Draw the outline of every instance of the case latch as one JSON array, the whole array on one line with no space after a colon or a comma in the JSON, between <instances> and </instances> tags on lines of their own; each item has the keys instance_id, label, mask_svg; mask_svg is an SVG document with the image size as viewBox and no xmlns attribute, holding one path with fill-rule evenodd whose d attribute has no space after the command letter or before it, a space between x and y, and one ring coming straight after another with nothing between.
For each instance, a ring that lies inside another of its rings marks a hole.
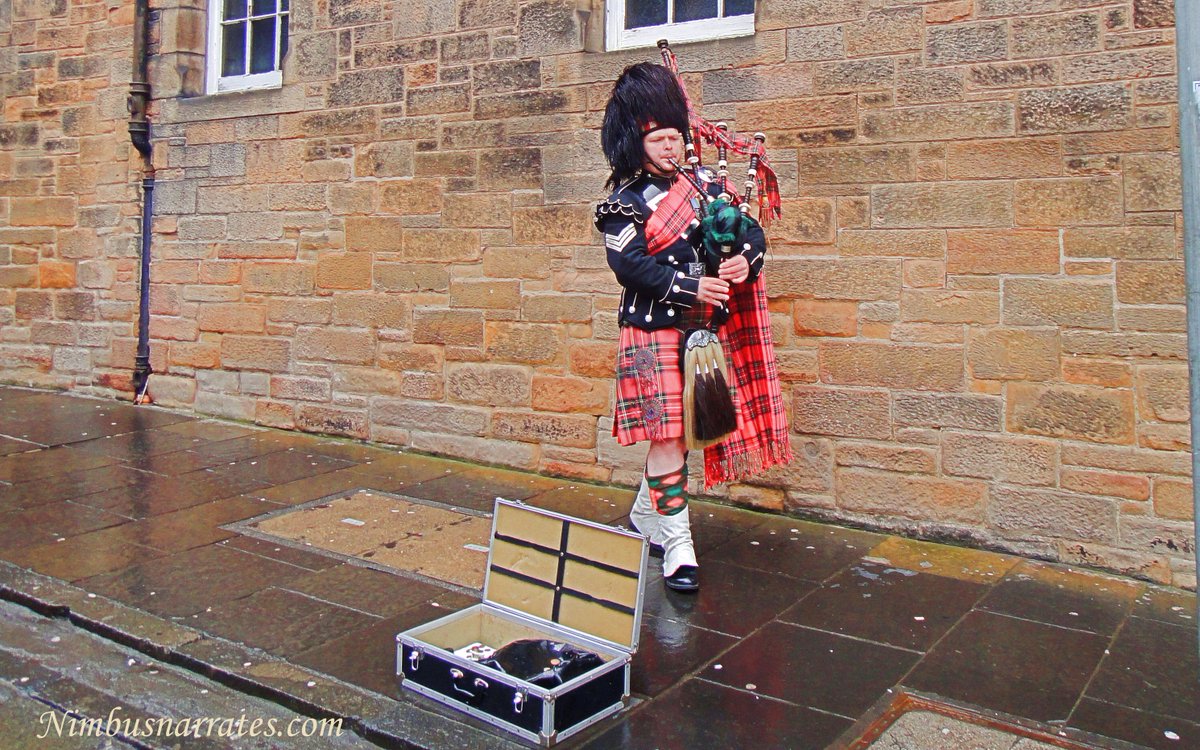
<instances>
[{"instance_id":1,"label":"case latch","mask_svg":"<svg viewBox=\"0 0 1200 750\"><path fill-rule=\"evenodd\" d=\"M415 672L419 669L419 664L423 656L422 649L414 647L409 654L409 672Z\"/></svg>"},{"instance_id":2,"label":"case latch","mask_svg":"<svg viewBox=\"0 0 1200 750\"><path fill-rule=\"evenodd\" d=\"M515 714L522 714L524 706L527 699L527 690L521 689L514 694L513 701L513 710Z\"/></svg>"}]
</instances>

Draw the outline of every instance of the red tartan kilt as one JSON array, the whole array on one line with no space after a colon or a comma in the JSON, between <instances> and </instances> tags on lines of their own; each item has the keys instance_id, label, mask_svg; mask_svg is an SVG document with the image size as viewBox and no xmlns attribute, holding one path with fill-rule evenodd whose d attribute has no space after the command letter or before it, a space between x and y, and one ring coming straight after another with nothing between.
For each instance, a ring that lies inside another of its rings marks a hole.
<instances>
[{"instance_id":1,"label":"red tartan kilt","mask_svg":"<svg viewBox=\"0 0 1200 750\"><path fill-rule=\"evenodd\" d=\"M613 433L620 445L628 445L647 440L660 440L683 437L683 380L679 358L682 333L673 327L651 331L647 331L624 325L620 330L617 360L617 400L614 417ZM732 388L735 407L739 412L738 423L742 422L736 389ZM721 330L717 335L727 349L728 344Z\"/></svg>"},{"instance_id":2,"label":"red tartan kilt","mask_svg":"<svg viewBox=\"0 0 1200 750\"><path fill-rule=\"evenodd\" d=\"M621 445L628 445L647 440L658 440L683 437L682 391L683 385L679 356L681 332L672 327L651 331L624 326L620 330L619 347L617 357L617 400L614 418L614 434Z\"/></svg>"}]
</instances>

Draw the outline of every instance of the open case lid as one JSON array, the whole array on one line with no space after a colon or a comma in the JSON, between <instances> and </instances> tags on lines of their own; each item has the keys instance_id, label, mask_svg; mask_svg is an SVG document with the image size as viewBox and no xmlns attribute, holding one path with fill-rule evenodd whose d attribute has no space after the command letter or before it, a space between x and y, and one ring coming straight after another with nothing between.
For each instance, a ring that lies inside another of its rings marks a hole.
<instances>
[{"instance_id":1,"label":"open case lid","mask_svg":"<svg viewBox=\"0 0 1200 750\"><path fill-rule=\"evenodd\" d=\"M590 635L625 651L636 651L639 637L648 546L643 536L619 529L497 498L483 601Z\"/></svg>"}]
</instances>

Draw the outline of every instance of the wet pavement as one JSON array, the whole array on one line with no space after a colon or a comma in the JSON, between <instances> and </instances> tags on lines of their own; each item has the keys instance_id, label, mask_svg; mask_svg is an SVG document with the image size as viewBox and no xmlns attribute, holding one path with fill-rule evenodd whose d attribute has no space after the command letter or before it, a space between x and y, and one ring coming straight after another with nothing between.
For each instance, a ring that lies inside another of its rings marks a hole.
<instances>
[{"instance_id":1,"label":"wet pavement","mask_svg":"<svg viewBox=\"0 0 1200 750\"><path fill-rule=\"evenodd\" d=\"M560 744L570 748L780 747L907 748L978 746L982 748L1099 747L1200 748L1200 674L1194 594L1072 568L697 502L693 514L703 589L694 597L666 591L651 561L640 650L632 662L633 707ZM477 602L470 588L408 571L395 571L359 555L321 551L306 530L275 538L248 524L366 492L487 513L498 495L607 524L624 524L631 491L405 453L380 447L194 417L162 409L0 386L0 598L259 699L314 715L342 717L356 737L386 747L517 748L519 740L394 686L395 634ZM0 670L0 697L29 694L8 662ZM388 548L389 539L372 537L362 552ZM336 539L353 532L335 512ZM104 700L96 696L87 710L103 712Z\"/></svg>"}]
</instances>

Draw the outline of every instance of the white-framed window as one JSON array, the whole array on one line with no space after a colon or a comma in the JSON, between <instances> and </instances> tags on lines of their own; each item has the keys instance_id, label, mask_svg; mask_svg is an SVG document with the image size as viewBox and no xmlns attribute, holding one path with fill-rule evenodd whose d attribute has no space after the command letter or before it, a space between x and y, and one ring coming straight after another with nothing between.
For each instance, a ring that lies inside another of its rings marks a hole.
<instances>
[{"instance_id":1,"label":"white-framed window","mask_svg":"<svg viewBox=\"0 0 1200 750\"><path fill-rule=\"evenodd\" d=\"M672 44L749 35L754 33L754 0L606 0L606 48L610 50L654 46L659 39L668 39Z\"/></svg>"},{"instance_id":2,"label":"white-framed window","mask_svg":"<svg viewBox=\"0 0 1200 750\"><path fill-rule=\"evenodd\" d=\"M288 49L288 23L291 0L209 0L209 13L207 55L207 93L278 87L282 84L282 61Z\"/></svg>"}]
</instances>

